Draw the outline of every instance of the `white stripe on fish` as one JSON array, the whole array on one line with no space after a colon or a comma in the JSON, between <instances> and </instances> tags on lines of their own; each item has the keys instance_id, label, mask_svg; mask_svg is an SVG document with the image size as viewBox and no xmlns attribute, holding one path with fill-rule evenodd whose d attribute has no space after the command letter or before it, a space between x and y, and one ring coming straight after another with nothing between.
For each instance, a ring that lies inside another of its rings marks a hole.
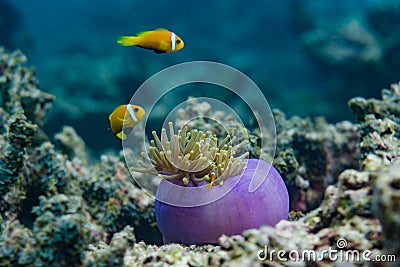
<instances>
[{"instance_id":1,"label":"white stripe on fish","mask_svg":"<svg viewBox=\"0 0 400 267\"><path fill-rule=\"evenodd\" d=\"M132 108L132 105L130 104L127 105L127 109L129 113L129 114L134 122L137 122L138 120Z\"/></svg>"},{"instance_id":2,"label":"white stripe on fish","mask_svg":"<svg viewBox=\"0 0 400 267\"><path fill-rule=\"evenodd\" d=\"M176 34L173 32L171 32L171 49L173 52L176 48Z\"/></svg>"}]
</instances>

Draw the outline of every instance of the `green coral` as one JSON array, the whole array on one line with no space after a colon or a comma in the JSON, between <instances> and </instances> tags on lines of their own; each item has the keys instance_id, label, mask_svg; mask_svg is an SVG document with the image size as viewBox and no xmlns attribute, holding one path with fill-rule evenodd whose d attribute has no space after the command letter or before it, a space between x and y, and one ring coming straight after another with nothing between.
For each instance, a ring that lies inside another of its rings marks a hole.
<instances>
[{"instance_id":1,"label":"green coral","mask_svg":"<svg viewBox=\"0 0 400 267\"><path fill-rule=\"evenodd\" d=\"M24 111L25 116L34 123L42 127L47 112L51 106L54 96L51 95L39 90L37 81L33 68L27 68L25 64L27 60L26 56L21 51L17 50L11 53L6 53L4 48L0 47L0 65L5 67L0 76L0 93L1 105L8 114L15 114L19 112Z\"/></svg>"},{"instance_id":2,"label":"green coral","mask_svg":"<svg viewBox=\"0 0 400 267\"><path fill-rule=\"evenodd\" d=\"M44 197L40 197L40 205L34 210L38 216L35 221L32 233L38 246L37 257L34 264L40 261L42 266L63 266L78 265L82 263L84 254L83 251L86 247L89 241L90 233L90 226L87 222L87 218L83 214L78 212L82 207L81 202L74 197L69 197L62 194L58 194L49 198Z\"/></svg>"},{"instance_id":3,"label":"green coral","mask_svg":"<svg viewBox=\"0 0 400 267\"><path fill-rule=\"evenodd\" d=\"M83 140L76 132L72 127L68 126L64 126L61 132L56 134L54 137L54 143L57 149L63 154L67 155L69 160L77 158L85 162L88 160L89 156L88 157L86 146Z\"/></svg>"},{"instance_id":4,"label":"green coral","mask_svg":"<svg viewBox=\"0 0 400 267\"><path fill-rule=\"evenodd\" d=\"M70 266L71 264L76 266L82 263L83 251L86 247L89 240L89 228L86 217L79 213L76 213L77 209L82 208L76 200L65 195L58 194L48 199L44 197L40 198L41 205L34 210L38 216L34 224L32 231L18 222L20 221L13 221L7 224L0 238L0 266Z\"/></svg>"},{"instance_id":5,"label":"green coral","mask_svg":"<svg viewBox=\"0 0 400 267\"><path fill-rule=\"evenodd\" d=\"M37 129L35 125L26 120L26 117L22 114L20 114L10 118L10 121L8 133L8 146L2 151L2 155L0 161L0 194L3 198L9 190L17 181L19 176L23 169L23 165L25 152L25 148L30 145L32 139Z\"/></svg>"},{"instance_id":6,"label":"green coral","mask_svg":"<svg viewBox=\"0 0 400 267\"><path fill-rule=\"evenodd\" d=\"M26 266L33 263L36 256L35 247L36 247L36 243L28 229L19 223L19 221L12 221L3 226L2 233L0 236L0 266Z\"/></svg>"},{"instance_id":7,"label":"green coral","mask_svg":"<svg viewBox=\"0 0 400 267\"><path fill-rule=\"evenodd\" d=\"M85 252L86 254L84 265L94 267L104 267L113 266L117 267L120 266L124 266L124 256L128 248L134 244L136 240L134 234L134 230L131 226L126 226L122 231L114 234L111 240L110 244L106 244L106 243L102 241L95 245L90 245L87 251Z\"/></svg>"},{"instance_id":8,"label":"green coral","mask_svg":"<svg viewBox=\"0 0 400 267\"><path fill-rule=\"evenodd\" d=\"M369 99L367 100L359 97L351 99L348 104L350 108L356 116L357 119L360 124L360 140L359 144L361 155L361 160L366 159L368 155L373 154L377 155L382 158L382 160L390 161L397 157L400 153L400 83L396 84L392 84L390 88L382 90L382 100L374 99Z\"/></svg>"},{"instance_id":9,"label":"green coral","mask_svg":"<svg viewBox=\"0 0 400 267\"><path fill-rule=\"evenodd\" d=\"M154 206L154 202L142 191L130 183L129 174L121 158L113 156L103 156L101 162L93 167L92 174L82 177L80 181L80 186L83 190L83 196L86 201L91 215L103 226L105 231L113 233L122 229L127 225L131 225L140 228L142 234L138 234L143 238L150 238L152 234L158 237L159 233L155 223Z\"/></svg>"},{"instance_id":10,"label":"green coral","mask_svg":"<svg viewBox=\"0 0 400 267\"><path fill-rule=\"evenodd\" d=\"M0 76L1 105L0 110L2 125L0 129L0 148L1 152L0 171L0 224L0 266L93 266L90 261L85 261L89 243L109 242L108 238L127 225L138 226L139 231L147 231L151 234L157 234L154 215L154 204L152 199L129 182L129 174L121 157L108 156L98 165L88 165L89 160L84 143L72 128L64 128L62 132L56 136L56 146L51 143L38 126L43 125L45 116L53 97L40 91L32 69L25 68L26 59L21 52L7 53L0 48L0 62L4 68ZM117 254L113 242L110 252L117 262L122 263L126 246L120 246ZM138 234L143 238L147 238L145 234ZM97 195L101 191L104 195Z\"/></svg>"},{"instance_id":11,"label":"green coral","mask_svg":"<svg viewBox=\"0 0 400 267\"><path fill-rule=\"evenodd\" d=\"M373 196L373 213L382 221L386 240L386 252L391 254L394 253L400 256L400 246L399 242L400 236L400 160L397 159L387 168L373 174L374 187Z\"/></svg>"},{"instance_id":12,"label":"green coral","mask_svg":"<svg viewBox=\"0 0 400 267\"><path fill-rule=\"evenodd\" d=\"M291 208L305 212L315 209L321 202L327 185L333 184L337 182L337 176L344 170L348 168L357 168L359 155L356 145L358 138L356 130L358 129L349 122L342 122L335 125L329 124L322 118L317 118L313 121L310 119L302 119L298 117L293 117L288 120L280 110L273 110L276 124L277 134L277 149L273 164L284 178L289 190L291 201Z\"/></svg>"}]
</instances>

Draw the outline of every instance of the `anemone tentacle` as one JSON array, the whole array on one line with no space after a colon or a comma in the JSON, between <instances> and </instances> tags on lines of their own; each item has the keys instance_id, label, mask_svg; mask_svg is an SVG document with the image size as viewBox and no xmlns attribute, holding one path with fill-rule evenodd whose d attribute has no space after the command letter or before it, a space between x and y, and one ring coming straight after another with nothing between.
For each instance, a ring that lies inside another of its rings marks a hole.
<instances>
[{"instance_id":1,"label":"anemone tentacle","mask_svg":"<svg viewBox=\"0 0 400 267\"><path fill-rule=\"evenodd\" d=\"M235 156L236 152L247 144L248 140L243 141L239 144L232 146L237 137L226 136L218 145L218 139L209 132L204 132L196 129L189 131L186 125L175 134L172 121L168 123L169 140L167 134L167 130L163 127L159 138L155 131L152 132L153 138L150 142L149 155L143 152L141 154L142 159L137 162L138 167L131 167L129 171L157 175L163 179L172 180L180 180L183 185L189 185L189 180L195 185L206 182L211 186L221 184L228 178L239 174L244 168L246 164L242 160L248 156L248 152L236 157Z\"/></svg>"}]
</instances>

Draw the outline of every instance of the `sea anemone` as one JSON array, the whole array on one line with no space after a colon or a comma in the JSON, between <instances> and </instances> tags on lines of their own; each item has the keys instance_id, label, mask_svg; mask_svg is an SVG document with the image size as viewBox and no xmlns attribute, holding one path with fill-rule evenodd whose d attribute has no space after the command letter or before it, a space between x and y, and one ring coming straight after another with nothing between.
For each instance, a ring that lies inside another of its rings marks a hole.
<instances>
[{"instance_id":1,"label":"sea anemone","mask_svg":"<svg viewBox=\"0 0 400 267\"><path fill-rule=\"evenodd\" d=\"M130 171L157 175L161 178L172 181L177 184L196 186L209 182L209 187L214 184L222 184L224 180L241 172L246 164L241 160L248 156L247 152L238 157L234 157L238 149L248 143L247 140L233 146L237 137L233 137L229 142L230 137L229 135L217 146L218 141L216 136L212 136L210 132L203 132L196 129L188 132L188 128L186 125L175 134L172 122L169 123L170 140L169 141L164 127L161 132L161 141L154 130L152 134L155 140L151 140L151 145L149 149L151 160L143 151L141 155L144 160L137 161L141 168L130 167Z\"/></svg>"},{"instance_id":2,"label":"sea anemone","mask_svg":"<svg viewBox=\"0 0 400 267\"><path fill-rule=\"evenodd\" d=\"M157 189L156 198L156 218L158 226L163 236L164 243L179 242L186 244L195 244L216 243L221 234L230 235L239 234L246 229L258 228L264 225L274 226L277 222L288 218L289 200L287 189L280 175L271 165L264 161L256 159L246 159L247 153L235 157L236 152L248 142L243 142L237 145L232 145L236 139L228 136L218 144L217 138L208 133L196 130L188 131L185 126L175 134L172 123L169 123L170 140L168 140L166 130L162 129L160 139L154 131L149 151L150 157L142 153L143 161L138 161L139 168L131 168L131 172L151 173L163 178ZM255 181L262 181L255 190L249 190L250 186Z\"/></svg>"}]
</instances>

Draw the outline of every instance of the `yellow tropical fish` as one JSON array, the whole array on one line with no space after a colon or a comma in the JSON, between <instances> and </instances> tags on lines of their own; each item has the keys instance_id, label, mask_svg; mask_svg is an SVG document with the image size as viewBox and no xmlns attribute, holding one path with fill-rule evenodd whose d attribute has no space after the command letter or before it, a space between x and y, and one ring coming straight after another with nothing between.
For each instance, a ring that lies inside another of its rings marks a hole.
<instances>
[{"instance_id":1,"label":"yellow tropical fish","mask_svg":"<svg viewBox=\"0 0 400 267\"><path fill-rule=\"evenodd\" d=\"M132 131L133 127L137 125L143 118L145 114L145 112L143 108L139 106L129 104L127 105L120 105L109 115L110 125L113 132L117 137L123 140L126 139L126 135Z\"/></svg>"},{"instance_id":2,"label":"yellow tropical fish","mask_svg":"<svg viewBox=\"0 0 400 267\"><path fill-rule=\"evenodd\" d=\"M152 31L145 31L140 33L135 36L120 36L117 42L124 46L137 46L143 48L152 50L156 53L176 52L184 47L184 43L181 38L176 35L175 33L170 31L166 29L157 29Z\"/></svg>"}]
</instances>

